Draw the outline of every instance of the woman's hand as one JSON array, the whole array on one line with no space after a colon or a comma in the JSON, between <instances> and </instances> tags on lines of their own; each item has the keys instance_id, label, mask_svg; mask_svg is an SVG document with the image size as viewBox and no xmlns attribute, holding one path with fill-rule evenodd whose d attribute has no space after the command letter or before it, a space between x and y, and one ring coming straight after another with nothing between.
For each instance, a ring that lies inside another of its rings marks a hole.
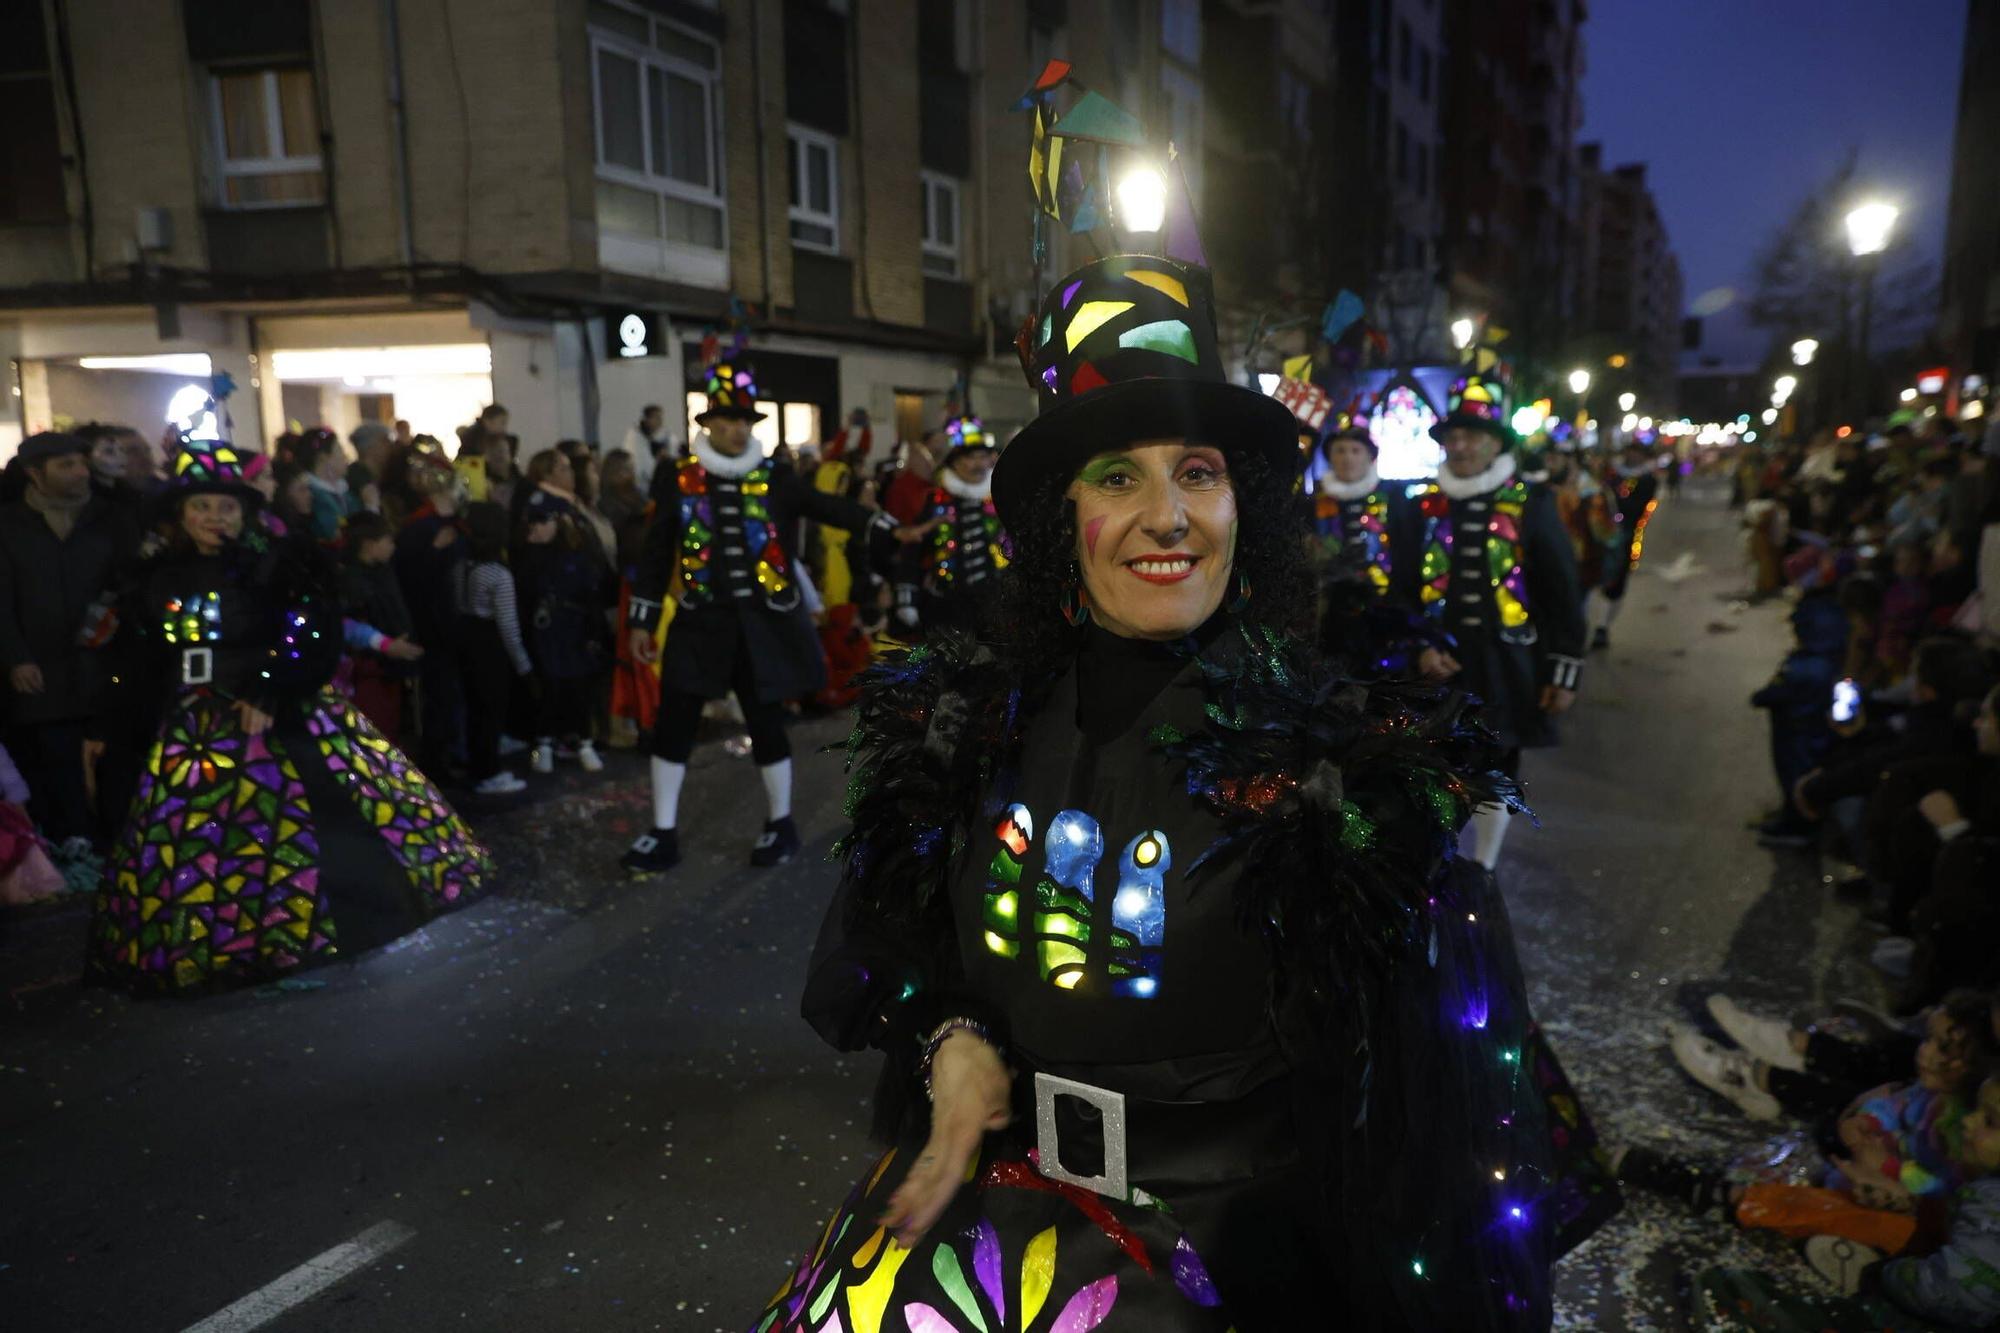
<instances>
[{"instance_id":1,"label":"woman's hand","mask_svg":"<svg viewBox=\"0 0 2000 1333\"><path fill-rule=\"evenodd\" d=\"M630 654L634 661L648 666L656 659L657 652L652 631L640 628L634 628L629 631L629 646Z\"/></svg>"},{"instance_id":2,"label":"woman's hand","mask_svg":"<svg viewBox=\"0 0 2000 1333\"><path fill-rule=\"evenodd\" d=\"M1420 653L1417 662L1418 673L1426 680L1435 683L1445 681L1456 675L1463 669L1454 655L1434 647L1426 647Z\"/></svg>"},{"instance_id":3,"label":"woman's hand","mask_svg":"<svg viewBox=\"0 0 2000 1333\"><path fill-rule=\"evenodd\" d=\"M385 656L402 661L414 661L424 656L424 648L407 638L396 637L384 644L382 651Z\"/></svg>"},{"instance_id":4,"label":"woman's hand","mask_svg":"<svg viewBox=\"0 0 2000 1333\"><path fill-rule=\"evenodd\" d=\"M951 1033L937 1049L932 1066L932 1131L918 1159L890 1199L880 1222L906 1249L914 1246L929 1227L934 1224L964 1182L986 1132L1006 1127L1011 1118L1009 1091L1012 1077L993 1045L963 1030Z\"/></svg>"},{"instance_id":5,"label":"woman's hand","mask_svg":"<svg viewBox=\"0 0 2000 1333\"><path fill-rule=\"evenodd\" d=\"M251 736L261 735L271 727L273 720L271 716L250 702L243 700L236 700L233 706L246 733Z\"/></svg>"}]
</instances>

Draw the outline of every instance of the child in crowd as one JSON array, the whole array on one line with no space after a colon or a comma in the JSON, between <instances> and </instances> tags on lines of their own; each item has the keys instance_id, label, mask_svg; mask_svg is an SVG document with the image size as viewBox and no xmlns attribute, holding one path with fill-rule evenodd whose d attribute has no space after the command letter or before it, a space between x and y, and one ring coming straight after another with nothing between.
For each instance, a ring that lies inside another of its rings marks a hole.
<instances>
[{"instance_id":1,"label":"child in crowd","mask_svg":"<svg viewBox=\"0 0 2000 1333\"><path fill-rule=\"evenodd\" d=\"M519 777L499 767L499 742L514 679L531 684L532 664L521 634L514 578L507 565L508 521L505 507L491 502L472 503L466 514L468 557L458 568L458 645L466 708L470 776L479 795L512 794L527 786Z\"/></svg>"},{"instance_id":2,"label":"child in crowd","mask_svg":"<svg viewBox=\"0 0 2000 1333\"><path fill-rule=\"evenodd\" d=\"M341 586L344 613L373 627L392 646L408 643L415 627L391 563L397 545L394 530L382 514L364 511L349 518L346 531L346 557ZM401 664L414 658L399 646L392 652L379 651L357 656L353 665L353 695L356 705L387 738L401 745L404 684L410 671Z\"/></svg>"},{"instance_id":3,"label":"child in crowd","mask_svg":"<svg viewBox=\"0 0 2000 1333\"><path fill-rule=\"evenodd\" d=\"M310 528L316 540L327 543L338 540L348 518L359 511L359 506L349 492L346 478L347 464L337 437L330 431L317 428L304 433L296 447L297 460L307 473L310 490Z\"/></svg>"},{"instance_id":4,"label":"child in crowd","mask_svg":"<svg viewBox=\"0 0 2000 1333\"><path fill-rule=\"evenodd\" d=\"M537 773L551 773L557 753L574 757L586 771L600 771L604 765L590 738L594 682L604 666L605 628L602 591L609 573L582 518L568 500L550 490L538 488L529 495L522 512L519 578L529 614L528 638L539 697L536 742L531 754L531 767Z\"/></svg>"},{"instance_id":5,"label":"child in crowd","mask_svg":"<svg viewBox=\"0 0 2000 1333\"><path fill-rule=\"evenodd\" d=\"M1772 762L1785 805L1777 816L1759 827L1760 839L1768 845L1808 846L1816 834L1815 827L1792 807L1789 799L1799 780L1816 767L1832 742L1829 715L1835 681L1840 678L1848 635L1848 618L1836 596L1825 592L1803 596L1791 614L1795 644L1770 682L1751 697L1752 705L1770 712Z\"/></svg>"},{"instance_id":6,"label":"child in crowd","mask_svg":"<svg viewBox=\"0 0 2000 1333\"><path fill-rule=\"evenodd\" d=\"M1890 1253L1900 1253L1916 1238L1918 1201L1946 1197L1980 1168L1967 1158L1962 1128L1972 1093L1991 1065L1995 1051L1993 1002L1977 992L1956 992L1929 1015L1915 1055L1915 1080L1883 1085L1854 1098L1832 1125L1831 1141L1822 1146L1831 1167L1818 1187L1775 1183L1730 1184L1721 1171L1678 1161L1644 1148L1628 1148L1613 1156L1619 1178L1683 1201L1698 1213L1717 1209L1745 1228L1769 1229L1799 1238L1819 1234L1836 1234ZM1769 1097L1774 1073L1822 1074L1827 1071L1786 1070L1759 1062L1751 1067ZM1768 1031L1758 1033L1759 1045L1775 1046ZM1783 1046L1799 1045L1787 1032Z\"/></svg>"}]
</instances>

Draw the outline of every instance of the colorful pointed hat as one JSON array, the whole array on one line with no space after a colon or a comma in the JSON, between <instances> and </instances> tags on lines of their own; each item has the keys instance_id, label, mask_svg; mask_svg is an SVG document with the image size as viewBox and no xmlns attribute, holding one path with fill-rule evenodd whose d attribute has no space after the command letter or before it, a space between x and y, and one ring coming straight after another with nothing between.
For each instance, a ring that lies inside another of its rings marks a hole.
<instances>
[{"instance_id":1,"label":"colorful pointed hat","mask_svg":"<svg viewBox=\"0 0 2000 1333\"><path fill-rule=\"evenodd\" d=\"M1507 399L1504 382L1496 372L1469 373L1456 380L1450 389L1448 413L1431 428L1431 437L1441 442L1446 431L1456 427L1467 427L1486 431L1496 436L1505 447L1518 443L1508 420Z\"/></svg>"},{"instance_id":2,"label":"colorful pointed hat","mask_svg":"<svg viewBox=\"0 0 2000 1333\"><path fill-rule=\"evenodd\" d=\"M168 490L175 500L198 494L227 494L249 503L261 502L262 496L251 483L247 465L255 455L240 452L228 441L184 437L173 460L173 474Z\"/></svg>"},{"instance_id":3,"label":"colorful pointed hat","mask_svg":"<svg viewBox=\"0 0 2000 1333\"><path fill-rule=\"evenodd\" d=\"M739 356L720 361L708 368L705 385L708 406L695 419L698 424L705 424L712 418L729 418L750 421L763 420L768 414L759 409L756 384L752 366L743 358Z\"/></svg>"}]
</instances>

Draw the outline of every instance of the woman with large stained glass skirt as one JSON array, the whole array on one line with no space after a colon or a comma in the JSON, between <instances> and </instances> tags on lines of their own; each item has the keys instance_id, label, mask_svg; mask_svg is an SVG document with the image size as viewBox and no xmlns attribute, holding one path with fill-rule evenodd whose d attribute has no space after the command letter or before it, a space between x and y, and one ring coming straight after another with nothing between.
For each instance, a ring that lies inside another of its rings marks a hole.
<instances>
[{"instance_id":1,"label":"woman with large stained glass skirt","mask_svg":"<svg viewBox=\"0 0 2000 1333\"><path fill-rule=\"evenodd\" d=\"M258 493L242 480L240 456L225 443L189 441L177 459L165 539L120 598L112 644L117 680L98 742L146 747L140 777L95 904L89 949L92 980L142 993L191 992L256 981L377 946L476 896L491 878L491 858L429 780L328 683L343 645L343 623L321 554L304 536L276 537L257 519Z\"/></svg>"}]
</instances>

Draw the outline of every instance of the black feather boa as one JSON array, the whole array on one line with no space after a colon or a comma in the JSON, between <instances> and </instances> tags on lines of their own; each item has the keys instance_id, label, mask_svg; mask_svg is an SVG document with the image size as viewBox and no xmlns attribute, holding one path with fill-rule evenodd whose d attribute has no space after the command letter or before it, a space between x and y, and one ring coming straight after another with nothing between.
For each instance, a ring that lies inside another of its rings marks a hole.
<instances>
[{"instance_id":1,"label":"black feather boa","mask_svg":"<svg viewBox=\"0 0 2000 1333\"><path fill-rule=\"evenodd\" d=\"M1230 852L1239 920L1269 943L1275 966L1274 1023L1293 1055L1304 1149L1322 1189L1324 1239L1353 1328L1516 1329L1546 1327L1549 1317L1549 1130L1523 1055L1531 1023L1504 910L1484 871L1456 859L1455 832L1478 803L1521 804L1511 781L1492 770L1498 751L1457 694L1430 686L1345 680L1274 632L1237 625L1201 654L1209 724L1194 733L1154 732L1163 762L1184 768L1189 792L1219 816L1225 833L1196 863ZM1019 664L962 633L944 633L869 672L848 746L850 833L835 848L845 868L806 990L806 1016L837 1047L888 1051L877 1131L909 1131L915 1039L942 1015L967 1012L947 894L956 859L983 817L982 798L1018 755L1026 723L1065 664Z\"/></svg>"}]
</instances>

